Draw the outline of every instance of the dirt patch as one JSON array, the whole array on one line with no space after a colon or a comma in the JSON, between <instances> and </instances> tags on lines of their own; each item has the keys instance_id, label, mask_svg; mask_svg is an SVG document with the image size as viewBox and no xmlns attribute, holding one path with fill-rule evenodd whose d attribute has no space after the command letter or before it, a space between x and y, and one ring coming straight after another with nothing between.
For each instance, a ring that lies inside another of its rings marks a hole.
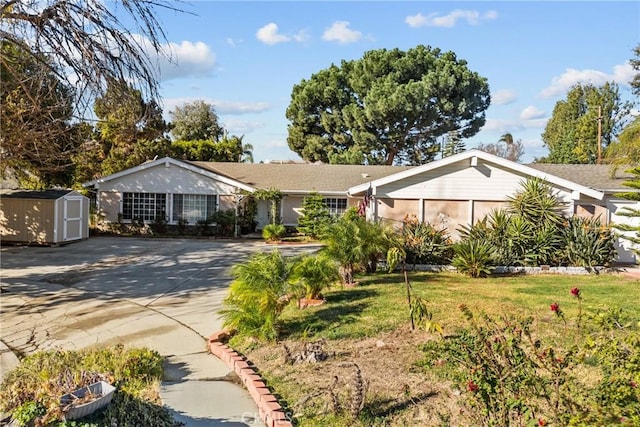
<instances>
[{"instance_id":1,"label":"dirt patch","mask_svg":"<svg viewBox=\"0 0 640 427\"><path fill-rule=\"evenodd\" d=\"M291 363L290 354L295 355L297 350L304 347L304 343L288 341L263 347L247 352L246 356L259 368L267 379L271 379L280 386L274 391L280 392L294 414L319 415L329 414L334 410L336 397L343 410L348 411L353 401L355 375L358 368L366 386L366 392L363 410L373 419L384 419L389 426L414 425L468 425L458 403L459 394L440 380L431 377L415 364L424 358L419 345L435 337L422 331L411 331L408 327L373 337L354 341L338 340L324 341L323 349L328 355L326 360L315 363Z\"/></svg>"}]
</instances>

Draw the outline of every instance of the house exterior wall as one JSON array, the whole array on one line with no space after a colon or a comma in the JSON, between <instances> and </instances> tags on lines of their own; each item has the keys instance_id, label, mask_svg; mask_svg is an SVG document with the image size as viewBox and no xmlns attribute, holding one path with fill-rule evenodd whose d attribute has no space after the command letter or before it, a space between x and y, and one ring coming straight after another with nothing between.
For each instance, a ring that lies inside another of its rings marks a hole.
<instances>
[{"instance_id":1,"label":"house exterior wall","mask_svg":"<svg viewBox=\"0 0 640 427\"><path fill-rule=\"evenodd\" d=\"M156 193L167 194L167 215L171 210L171 195L176 194L190 194L213 195L218 196L218 210L234 209L235 205L235 190L234 186L215 180L181 167L169 163L165 163L146 169L104 182L100 183L98 197L98 206L106 221L111 222L117 221L118 215L122 210L123 193L127 192L138 193Z\"/></svg>"},{"instance_id":2,"label":"house exterior wall","mask_svg":"<svg viewBox=\"0 0 640 427\"><path fill-rule=\"evenodd\" d=\"M379 218L385 221L390 221L397 226L401 226L404 220L407 215L414 215L419 216L420 209L418 200L395 199L387 198L380 198L376 200L378 212L378 218Z\"/></svg>"},{"instance_id":3,"label":"house exterior wall","mask_svg":"<svg viewBox=\"0 0 640 427\"><path fill-rule=\"evenodd\" d=\"M488 215L494 210L506 209L509 204L505 201L479 201L475 200L477 201L473 201L473 208L472 223L474 224L479 221L481 221L484 217Z\"/></svg>"},{"instance_id":4,"label":"house exterior wall","mask_svg":"<svg viewBox=\"0 0 640 427\"><path fill-rule=\"evenodd\" d=\"M461 225L469 224L469 201L461 200L424 200L423 217L424 222L428 222L437 229L446 228L448 233L454 241L459 239L459 233L456 229Z\"/></svg>"},{"instance_id":5,"label":"house exterior wall","mask_svg":"<svg viewBox=\"0 0 640 427\"><path fill-rule=\"evenodd\" d=\"M281 208L281 219L283 224L287 226L297 226L298 222L298 218L302 215L302 208L305 196L292 195L288 195L282 199Z\"/></svg>"}]
</instances>

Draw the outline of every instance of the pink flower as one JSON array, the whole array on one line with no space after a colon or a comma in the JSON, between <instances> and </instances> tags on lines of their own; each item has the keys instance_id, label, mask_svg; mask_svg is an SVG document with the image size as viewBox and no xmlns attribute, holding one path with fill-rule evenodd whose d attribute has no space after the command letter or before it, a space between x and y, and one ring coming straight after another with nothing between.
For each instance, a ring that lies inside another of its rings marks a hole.
<instances>
[{"instance_id":1,"label":"pink flower","mask_svg":"<svg viewBox=\"0 0 640 427\"><path fill-rule=\"evenodd\" d=\"M556 312L554 313L559 313L560 311L560 309L559 304L554 302L550 306L551 311Z\"/></svg>"},{"instance_id":2,"label":"pink flower","mask_svg":"<svg viewBox=\"0 0 640 427\"><path fill-rule=\"evenodd\" d=\"M467 384L467 388L470 392L474 392L478 391L479 387L472 381L469 381Z\"/></svg>"},{"instance_id":3,"label":"pink flower","mask_svg":"<svg viewBox=\"0 0 640 427\"><path fill-rule=\"evenodd\" d=\"M580 289L576 287L575 287L571 289L571 294L577 298L581 297L580 296Z\"/></svg>"}]
</instances>

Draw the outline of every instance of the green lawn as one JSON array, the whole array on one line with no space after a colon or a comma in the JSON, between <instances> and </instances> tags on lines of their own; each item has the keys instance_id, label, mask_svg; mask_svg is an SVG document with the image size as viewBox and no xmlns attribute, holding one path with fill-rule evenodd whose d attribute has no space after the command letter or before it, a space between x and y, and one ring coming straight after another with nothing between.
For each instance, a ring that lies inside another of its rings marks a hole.
<instances>
[{"instance_id":1,"label":"green lawn","mask_svg":"<svg viewBox=\"0 0 640 427\"><path fill-rule=\"evenodd\" d=\"M629 317L640 320L640 281L614 274L586 275L527 275L473 279L454 273L432 273L418 272L409 274L409 279L415 293L428 301L429 309L433 312L435 321L441 324L445 333L451 333L463 323L463 318L457 306L465 304L474 311L480 311L492 314L511 313L534 316L540 323L558 321L549 308L551 303L558 302L569 322L578 315L578 303L569 290L578 286L583 297L582 308L584 314L595 314L600 310L619 308ZM406 300L406 289L401 274L379 274L360 277L358 287L346 289L335 288L325 293L326 304L318 307L301 310L291 307L283 315L285 337L314 336L327 339L356 338L372 336L381 331L388 331L408 322L408 312Z\"/></svg>"}]
</instances>

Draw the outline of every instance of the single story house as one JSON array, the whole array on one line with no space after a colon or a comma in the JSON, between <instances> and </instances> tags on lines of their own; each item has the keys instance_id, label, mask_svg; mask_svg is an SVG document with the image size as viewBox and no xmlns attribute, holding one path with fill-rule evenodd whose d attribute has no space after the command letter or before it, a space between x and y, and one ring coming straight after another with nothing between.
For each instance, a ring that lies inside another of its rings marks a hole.
<instances>
[{"instance_id":1,"label":"single story house","mask_svg":"<svg viewBox=\"0 0 640 427\"><path fill-rule=\"evenodd\" d=\"M116 221L119 214L124 221L139 217L151 222L157 215L164 214L170 224L176 224L181 217L192 223L216 210L233 209L241 203L242 195L261 189L279 189L284 196L279 210L284 225L296 226L304 198L314 192L322 194L331 212L340 215L348 206L356 206L364 199L372 201L367 206L367 217L372 220L402 221L406 215L413 215L436 226L446 227L455 239L458 226L474 223L494 209L506 206L508 197L513 195L528 177L545 178L565 203L568 215L599 216L605 224L638 221L619 215L624 207L640 208L640 203L616 198L615 193L630 190L621 184L630 177L620 170L614 178L608 165L584 165L520 164L477 150L469 150L420 166L382 166L281 163L257 164L183 161L171 158L158 159L84 184L95 189L98 207L108 221ZM268 223L268 206L266 200L258 203L257 221L259 230ZM626 241L620 241L618 249L620 262L637 261Z\"/></svg>"}]
</instances>

